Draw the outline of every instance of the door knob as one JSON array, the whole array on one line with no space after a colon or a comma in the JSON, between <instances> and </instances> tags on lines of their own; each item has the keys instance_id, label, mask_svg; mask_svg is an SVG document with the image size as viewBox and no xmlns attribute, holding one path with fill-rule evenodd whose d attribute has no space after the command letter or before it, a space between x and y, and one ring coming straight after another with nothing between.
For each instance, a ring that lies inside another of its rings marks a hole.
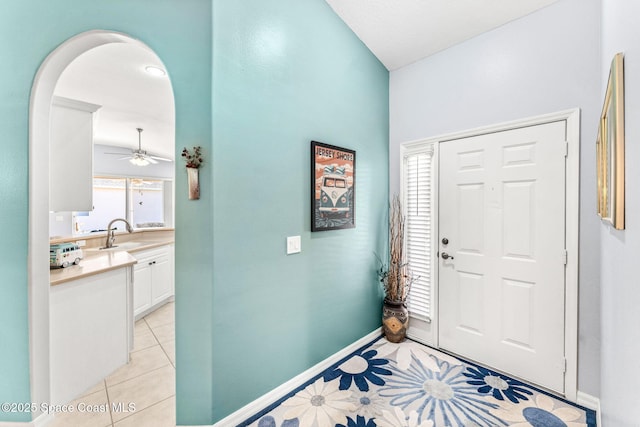
<instances>
[{"instance_id":1,"label":"door knob","mask_svg":"<svg viewBox=\"0 0 640 427\"><path fill-rule=\"evenodd\" d=\"M451 256L445 252L444 251L441 255L441 256L444 260L451 259L453 260L454 258L455 257Z\"/></svg>"}]
</instances>

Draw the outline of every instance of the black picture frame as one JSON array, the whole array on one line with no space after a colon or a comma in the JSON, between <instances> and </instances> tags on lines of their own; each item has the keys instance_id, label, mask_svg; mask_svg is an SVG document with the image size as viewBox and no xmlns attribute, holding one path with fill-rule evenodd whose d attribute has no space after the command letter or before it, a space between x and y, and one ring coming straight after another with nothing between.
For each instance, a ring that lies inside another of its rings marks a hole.
<instances>
[{"instance_id":1,"label":"black picture frame","mask_svg":"<svg viewBox=\"0 0 640 427\"><path fill-rule=\"evenodd\" d=\"M311 141L311 232L355 228L355 220L356 158L355 150L343 148L316 141Z\"/></svg>"}]
</instances>

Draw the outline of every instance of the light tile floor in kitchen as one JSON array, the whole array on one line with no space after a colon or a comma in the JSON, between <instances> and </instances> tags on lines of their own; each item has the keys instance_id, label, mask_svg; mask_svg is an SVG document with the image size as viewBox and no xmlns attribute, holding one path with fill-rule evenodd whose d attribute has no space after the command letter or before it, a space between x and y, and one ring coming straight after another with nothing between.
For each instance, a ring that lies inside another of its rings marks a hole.
<instances>
[{"instance_id":1,"label":"light tile floor in kitchen","mask_svg":"<svg viewBox=\"0 0 640 427\"><path fill-rule=\"evenodd\" d=\"M136 322L134 334L134 347L130 362L113 373L71 404L73 408L96 408L95 412L57 413L49 427L144 427L148 426L159 427L175 427L175 326L174 303L170 302ZM135 411L128 411L129 404L135 407Z\"/></svg>"}]
</instances>

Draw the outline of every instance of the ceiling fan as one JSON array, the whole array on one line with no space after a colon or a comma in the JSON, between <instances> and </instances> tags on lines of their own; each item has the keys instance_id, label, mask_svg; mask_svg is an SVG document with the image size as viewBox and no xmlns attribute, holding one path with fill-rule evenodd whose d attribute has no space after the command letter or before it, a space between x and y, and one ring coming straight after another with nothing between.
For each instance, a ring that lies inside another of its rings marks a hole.
<instances>
[{"instance_id":1,"label":"ceiling fan","mask_svg":"<svg viewBox=\"0 0 640 427\"><path fill-rule=\"evenodd\" d=\"M146 150L142 150L141 145L141 134L143 130L142 128L137 128L139 136L139 142L138 149L132 149L130 155L117 159L120 160L127 160L131 163L138 166L145 166L149 164L157 164L158 160L161 161L171 162L171 159L161 157L148 154ZM125 153L106 153L104 154L121 155Z\"/></svg>"}]
</instances>

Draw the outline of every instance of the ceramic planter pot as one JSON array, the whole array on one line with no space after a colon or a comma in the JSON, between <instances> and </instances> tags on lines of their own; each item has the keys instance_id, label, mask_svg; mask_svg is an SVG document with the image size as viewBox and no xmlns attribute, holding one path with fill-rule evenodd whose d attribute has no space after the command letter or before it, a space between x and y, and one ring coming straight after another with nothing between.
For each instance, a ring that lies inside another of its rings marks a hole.
<instances>
[{"instance_id":1,"label":"ceramic planter pot","mask_svg":"<svg viewBox=\"0 0 640 427\"><path fill-rule=\"evenodd\" d=\"M402 342L405 339L409 321L408 311L404 302L389 301L385 299L383 306L383 316L382 314L383 331L387 340L394 343Z\"/></svg>"}]
</instances>

